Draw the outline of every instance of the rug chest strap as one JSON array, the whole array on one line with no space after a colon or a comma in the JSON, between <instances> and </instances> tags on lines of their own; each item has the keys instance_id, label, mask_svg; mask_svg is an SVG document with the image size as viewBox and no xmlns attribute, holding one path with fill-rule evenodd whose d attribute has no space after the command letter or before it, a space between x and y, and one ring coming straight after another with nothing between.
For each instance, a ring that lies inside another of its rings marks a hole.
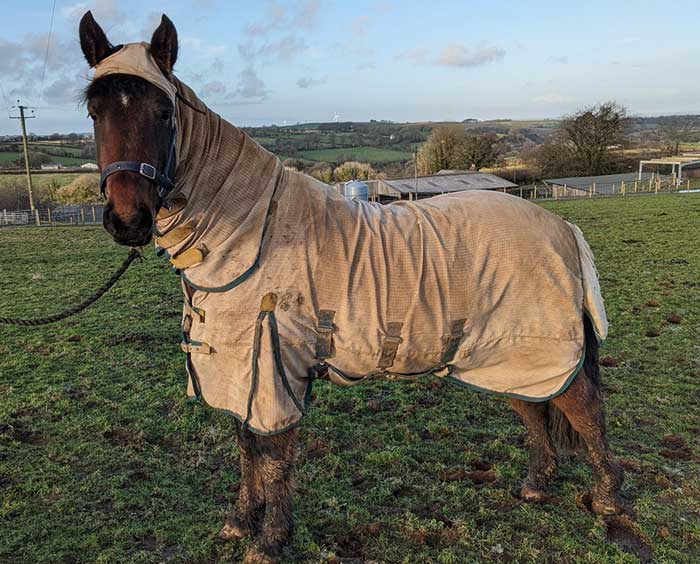
<instances>
[{"instance_id":1,"label":"rug chest strap","mask_svg":"<svg viewBox=\"0 0 700 564\"><path fill-rule=\"evenodd\" d=\"M441 355L441 361L443 365L453 361L459 347L460 342L464 335L464 327L466 323L466 319L452 320L450 326L450 332L442 336L443 347Z\"/></svg>"},{"instance_id":2,"label":"rug chest strap","mask_svg":"<svg viewBox=\"0 0 700 564\"><path fill-rule=\"evenodd\" d=\"M317 335L315 357L320 360L324 360L332 356L332 341L334 330L333 318L336 312L332 310L319 310L319 321L316 327L316 331Z\"/></svg>"},{"instance_id":3,"label":"rug chest strap","mask_svg":"<svg viewBox=\"0 0 700 564\"><path fill-rule=\"evenodd\" d=\"M403 323L397 322L389 322L387 326L387 332L382 341L381 351L377 367L381 369L385 369L390 367L393 365L398 348L402 340L400 336L403 325Z\"/></svg>"}]
</instances>

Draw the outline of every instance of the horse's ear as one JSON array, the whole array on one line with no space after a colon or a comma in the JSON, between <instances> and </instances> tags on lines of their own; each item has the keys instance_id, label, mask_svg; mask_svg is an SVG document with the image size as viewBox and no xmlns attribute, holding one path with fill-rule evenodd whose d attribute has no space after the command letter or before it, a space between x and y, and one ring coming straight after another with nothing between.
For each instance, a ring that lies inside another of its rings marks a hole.
<instances>
[{"instance_id":1,"label":"horse's ear","mask_svg":"<svg viewBox=\"0 0 700 564\"><path fill-rule=\"evenodd\" d=\"M178 49L178 41L176 28L171 20L163 13L160 25L154 32L152 37L150 46L151 54L161 69L166 74L171 74L177 59Z\"/></svg>"},{"instance_id":2,"label":"horse's ear","mask_svg":"<svg viewBox=\"0 0 700 564\"><path fill-rule=\"evenodd\" d=\"M90 11L85 13L80 22L79 29L80 41L82 50L85 57L90 66L94 67L98 64L113 51L113 47L107 38L102 28L98 25Z\"/></svg>"}]
</instances>

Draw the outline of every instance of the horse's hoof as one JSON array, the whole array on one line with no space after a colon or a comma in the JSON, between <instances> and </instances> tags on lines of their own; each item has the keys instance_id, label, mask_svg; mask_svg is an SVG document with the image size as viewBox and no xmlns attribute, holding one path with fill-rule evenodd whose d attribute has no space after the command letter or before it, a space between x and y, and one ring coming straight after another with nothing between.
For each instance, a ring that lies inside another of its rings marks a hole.
<instances>
[{"instance_id":1,"label":"horse's hoof","mask_svg":"<svg viewBox=\"0 0 700 564\"><path fill-rule=\"evenodd\" d=\"M248 528L241 525L238 519L234 518L227 520L224 526L220 531L218 535L220 539L226 541L240 539L251 535L252 531Z\"/></svg>"},{"instance_id":2,"label":"horse's hoof","mask_svg":"<svg viewBox=\"0 0 700 564\"><path fill-rule=\"evenodd\" d=\"M281 559L269 555L264 553L257 549L254 543L246 552L243 562L243 564L279 564Z\"/></svg>"},{"instance_id":3,"label":"horse's hoof","mask_svg":"<svg viewBox=\"0 0 700 564\"><path fill-rule=\"evenodd\" d=\"M594 497L591 503L591 509L594 514L602 516L609 516L622 514L624 511L624 506L616 494L612 496L608 496Z\"/></svg>"},{"instance_id":4,"label":"horse's hoof","mask_svg":"<svg viewBox=\"0 0 700 564\"><path fill-rule=\"evenodd\" d=\"M526 483L522 486L520 494L521 498L526 502L533 503L541 503L547 501L548 496L544 490L536 488Z\"/></svg>"}]
</instances>

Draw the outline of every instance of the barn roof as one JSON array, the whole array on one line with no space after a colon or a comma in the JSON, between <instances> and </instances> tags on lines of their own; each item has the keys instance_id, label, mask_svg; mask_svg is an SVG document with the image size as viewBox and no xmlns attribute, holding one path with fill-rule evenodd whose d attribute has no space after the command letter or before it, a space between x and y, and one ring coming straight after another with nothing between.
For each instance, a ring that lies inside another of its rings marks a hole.
<instances>
[{"instance_id":1,"label":"barn roof","mask_svg":"<svg viewBox=\"0 0 700 564\"><path fill-rule=\"evenodd\" d=\"M425 194L437 194L473 190L492 190L517 187L517 185L490 173L474 172L452 174L440 174L436 176L430 176L414 178L405 178L386 180L381 181L388 189L404 194L414 193Z\"/></svg>"}]
</instances>

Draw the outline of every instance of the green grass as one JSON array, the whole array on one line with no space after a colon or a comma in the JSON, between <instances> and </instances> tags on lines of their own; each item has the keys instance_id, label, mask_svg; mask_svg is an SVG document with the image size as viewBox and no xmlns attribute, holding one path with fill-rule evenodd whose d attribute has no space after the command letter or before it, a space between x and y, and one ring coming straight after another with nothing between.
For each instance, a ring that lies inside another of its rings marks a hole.
<instances>
[{"instance_id":1,"label":"green grass","mask_svg":"<svg viewBox=\"0 0 700 564\"><path fill-rule=\"evenodd\" d=\"M10 563L181 563L240 562L246 542L220 543L213 538L235 500L239 477L231 418L185 399L184 359L178 349L181 290L167 263L149 253L145 263L134 266L104 300L76 318L44 329L0 328L0 561ZM604 521L577 507L575 499L592 485L588 466L566 458L552 487L552 501L542 505L523 505L516 496L527 465L523 427L503 400L426 378L418 383L369 383L350 389L317 384L311 413L302 426L296 535L286 563L471 563L486 562L630 564L639 560L606 539ZM657 196L545 203L546 207L581 225L595 252L612 331L602 353L615 368L603 368L611 447L628 469L623 492L636 522L655 548L658 563L700 562L700 352L697 334L700 318L700 196ZM127 253L97 228L0 229L0 315L44 316L85 297L107 277ZM478 486L458 471L472 469L476 460L491 464L497 480ZM669 453L663 438L674 433L688 443L691 460ZM669 315L680 315L681 324L668 323Z\"/></svg>"},{"instance_id":2,"label":"green grass","mask_svg":"<svg viewBox=\"0 0 700 564\"><path fill-rule=\"evenodd\" d=\"M61 156L50 153L47 153L52 163L58 163L67 166L79 166L88 162L95 162L95 159L89 159L73 156ZM0 152L0 162L11 163L18 161L20 154L19 152ZM32 164L32 168L36 165ZM30 158L30 164L31 162L31 156Z\"/></svg>"},{"instance_id":3,"label":"green grass","mask_svg":"<svg viewBox=\"0 0 700 564\"><path fill-rule=\"evenodd\" d=\"M412 158L412 154L408 152L386 149L370 147L349 147L341 148L327 149L304 151L299 154L304 158L316 161L337 162L344 160L355 160L363 162L376 163L392 162L409 160Z\"/></svg>"}]
</instances>

